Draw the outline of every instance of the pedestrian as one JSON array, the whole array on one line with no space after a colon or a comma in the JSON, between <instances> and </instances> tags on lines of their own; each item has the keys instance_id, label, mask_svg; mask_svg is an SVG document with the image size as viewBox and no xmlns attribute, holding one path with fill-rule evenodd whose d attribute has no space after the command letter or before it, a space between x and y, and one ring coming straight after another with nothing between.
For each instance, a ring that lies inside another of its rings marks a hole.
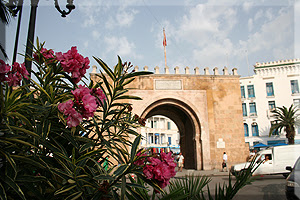
<instances>
[{"instance_id":1,"label":"pedestrian","mask_svg":"<svg viewBox=\"0 0 300 200\"><path fill-rule=\"evenodd\" d=\"M184 157L180 151L178 158L177 157L178 161L178 171L182 172L182 170L184 163Z\"/></svg>"},{"instance_id":2,"label":"pedestrian","mask_svg":"<svg viewBox=\"0 0 300 200\"><path fill-rule=\"evenodd\" d=\"M226 173L227 171L227 160L228 158L226 152L224 152L223 155L222 170L223 172L225 167L226 169Z\"/></svg>"}]
</instances>

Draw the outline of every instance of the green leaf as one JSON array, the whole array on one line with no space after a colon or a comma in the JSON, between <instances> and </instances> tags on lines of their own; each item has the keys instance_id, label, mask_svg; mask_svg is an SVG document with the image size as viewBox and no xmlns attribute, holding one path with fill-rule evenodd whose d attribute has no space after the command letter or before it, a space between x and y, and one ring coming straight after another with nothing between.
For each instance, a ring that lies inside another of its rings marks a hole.
<instances>
[{"instance_id":1,"label":"green leaf","mask_svg":"<svg viewBox=\"0 0 300 200\"><path fill-rule=\"evenodd\" d=\"M76 193L70 195L65 199L68 200L75 200L82 196L83 192L77 191L79 192L74 192Z\"/></svg>"},{"instance_id":2,"label":"green leaf","mask_svg":"<svg viewBox=\"0 0 300 200\"><path fill-rule=\"evenodd\" d=\"M107 63L105 63L99 58L93 56L93 57L96 61L109 76L112 80L115 80L116 78L113 72L106 64Z\"/></svg>"},{"instance_id":3,"label":"green leaf","mask_svg":"<svg viewBox=\"0 0 300 200\"><path fill-rule=\"evenodd\" d=\"M4 179L3 180L7 185L15 191L18 195L20 197L24 200L26 200L25 196L21 189L16 183L14 180L9 177L10 176L5 175Z\"/></svg>"},{"instance_id":4,"label":"green leaf","mask_svg":"<svg viewBox=\"0 0 300 200\"><path fill-rule=\"evenodd\" d=\"M130 160L132 163L136 155L137 149L141 141L141 135L138 135L135 139L131 149L131 156Z\"/></svg>"},{"instance_id":5,"label":"green leaf","mask_svg":"<svg viewBox=\"0 0 300 200\"><path fill-rule=\"evenodd\" d=\"M35 137L39 137L37 134L33 132L26 129L13 126L10 126L10 128L18 131L23 132L27 134L31 135Z\"/></svg>"},{"instance_id":6,"label":"green leaf","mask_svg":"<svg viewBox=\"0 0 300 200\"><path fill-rule=\"evenodd\" d=\"M121 191L121 200L125 200L126 185L126 179L125 175L122 176Z\"/></svg>"},{"instance_id":7,"label":"green leaf","mask_svg":"<svg viewBox=\"0 0 300 200\"><path fill-rule=\"evenodd\" d=\"M76 184L70 184L68 185L67 185L61 188L54 193L54 195L58 195L69 191L76 187Z\"/></svg>"},{"instance_id":8,"label":"green leaf","mask_svg":"<svg viewBox=\"0 0 300 200\"><path fill-rule=\"evenodd\" d=\"M7 200L7 198L5 190L2 185L0 181L0 200Z\"/></svg>"},{"instance_id":9,"label":"green leaf","mask_svg":"<svg viewBox=\"0 0 300 200\"><path fill-rule=\"evenodd\" d=\"M121 165L120 165L114 173L115 176L120 176L122 174L127 170L129 166L124 164L123 164Z\"/></svg>"}]
</instances>

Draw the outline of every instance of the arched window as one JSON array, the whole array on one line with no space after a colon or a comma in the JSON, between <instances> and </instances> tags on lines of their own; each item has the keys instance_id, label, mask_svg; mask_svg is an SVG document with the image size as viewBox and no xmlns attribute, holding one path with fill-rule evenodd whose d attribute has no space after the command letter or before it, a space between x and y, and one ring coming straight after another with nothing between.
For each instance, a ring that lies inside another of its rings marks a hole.
<instances>
[{"instance_id":1,"label":"arched window","mask_svg":"<svg viewBox=\"0 0 300 200\"><path fill-rule=\"evenodd\" d=\"M249 136L248 124L244 123L244 136L247 137Z\"/></svg>"},{"instance_id":2,"label":"arched window","mask_svg":"<svg viewBox=\"0 0 300 200\"><path fill-rule=\"evenodd\" d=\"M259 136L258 126L257 123L252 123L251 127L252 125L252 136Z\"/></svg>"}]
</instances>

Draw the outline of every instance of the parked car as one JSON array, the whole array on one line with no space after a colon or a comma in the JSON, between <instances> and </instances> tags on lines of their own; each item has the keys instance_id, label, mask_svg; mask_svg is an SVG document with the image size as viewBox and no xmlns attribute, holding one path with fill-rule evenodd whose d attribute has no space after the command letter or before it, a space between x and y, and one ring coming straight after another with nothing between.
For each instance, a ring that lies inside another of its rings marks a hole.
<instances>
[{"instance_id":1,"label":"parked car","mask_svg":"<svg viewBox=\"0 0 300 200\"><path fill-rule=\"evenodd\" d=\"M260 151L252 158L256 160L255 161L257 165L260 164L258 168L254 171L253 175L279 174L283 174L286 178L290 172L290 171L286 170L286 166L293 166L297 159L300 155L300 145L296 144L295 145L277 146L271 147L265 150ZM235 165L232 166L230 171L233 175L237 174L242 170L246 169L249 166L250 162L246 162L248 163L243 163Z\"/></svg>"},{"instance_id":2,"label":"parked car","mask_svg":"<svg viewBox=\"0 0 300 200\"><path fill-rule=\"evenodd\" d=\"M300 198L300 157L299 157L295 164L293 168L291 166L287 166L286 169L290 171L292 171L291 172L287 178L286 181L286 187L285 191L287 199L290 200L299 200Z\"/></svg>"}]
</instances>

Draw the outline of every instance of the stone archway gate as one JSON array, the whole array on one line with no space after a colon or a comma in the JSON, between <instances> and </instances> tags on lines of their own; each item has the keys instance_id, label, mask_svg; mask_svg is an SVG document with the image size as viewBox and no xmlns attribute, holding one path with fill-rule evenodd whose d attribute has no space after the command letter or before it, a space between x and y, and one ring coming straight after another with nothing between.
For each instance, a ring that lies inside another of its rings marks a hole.
<instances>
[{"instance_id":1,"label":"stone archway gate","mask_svg":"<svg viewBox=\"0 0 300 200\"><path fill-rule=\"evenodd\" d=\"M159 70L156 66L155 74L139 77L134 80L129 87L135 89L130 91L130 95L140 96L143 100L139 101L132 101L133 107L133 112L142 117L147 118L159 114L168 117L175 122L179 129L181 150L186 159L185 166L187 168L200 170L221 169L222 157L224 151L228 154L228 166L238 163L244 162L249 154L249 150L245 142L243 126L243 122L239 79L235 67L232 71L232 75L228 73L227 68L223 68L223 75L219 75L217 68L214 68L214 74L210 75L207 67L204 70L204 75L200 75L198 68L195 68L195 74L189 74L189 69L185 67L185 74L179 74L177 66L175 69L175 74L169 74L168 68L165 68L165 74L159 74ZM96 70L96 65L91 74L91 79L95 78ZM147 65L144 70L148 70ZM135 67L136 72L139 67Z\"/></svg>"}]
</instances>

